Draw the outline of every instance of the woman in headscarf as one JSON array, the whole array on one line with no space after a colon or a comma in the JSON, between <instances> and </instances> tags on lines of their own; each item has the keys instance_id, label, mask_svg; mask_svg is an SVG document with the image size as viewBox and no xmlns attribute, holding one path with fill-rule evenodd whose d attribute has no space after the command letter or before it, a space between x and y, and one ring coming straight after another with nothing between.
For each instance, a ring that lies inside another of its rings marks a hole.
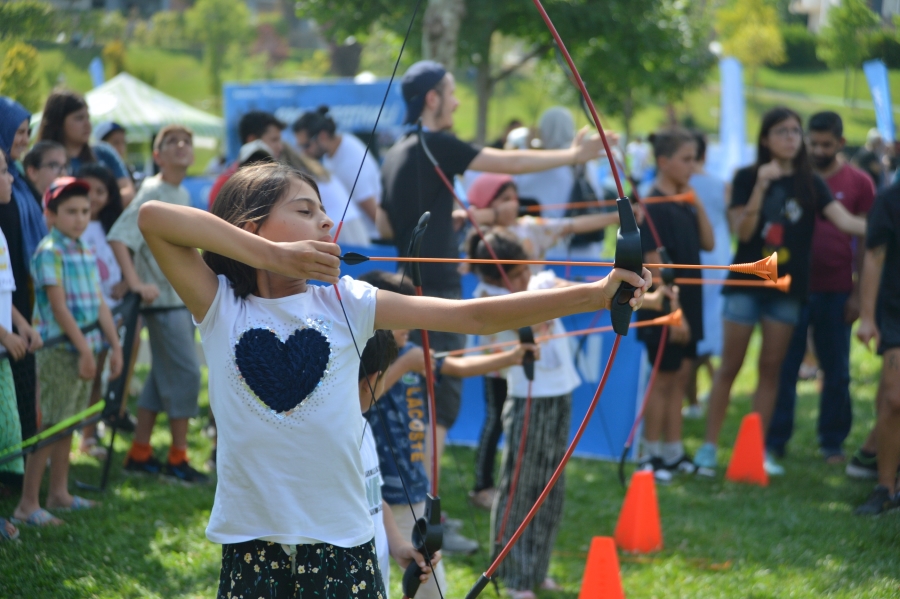
<instances>
[{"instance_id":1,"label":"woman in headscarf","mask_svg":"<svg viewBox=\"0 0 900 599\"><path fill-rule=\"evenodd\" d=\"M42 211L17 165L10 164L13 177L12 198L9 203L0 205L0 225L9 247L9 259L16 286L13 296L13 305L30 324L33 306L33 289L29 267L30 259L40 241L47 233ZM40 337L30 326L23 330L15 331L29 343L29 352L20 360L11 360L23 439L27 439L37 433L36 387L36 364L33 352L40 344ZM12 163L21 159L28 147L30 114L24 107L10 98L0 97L0 146Z\"/></svg>"}]
</instances>

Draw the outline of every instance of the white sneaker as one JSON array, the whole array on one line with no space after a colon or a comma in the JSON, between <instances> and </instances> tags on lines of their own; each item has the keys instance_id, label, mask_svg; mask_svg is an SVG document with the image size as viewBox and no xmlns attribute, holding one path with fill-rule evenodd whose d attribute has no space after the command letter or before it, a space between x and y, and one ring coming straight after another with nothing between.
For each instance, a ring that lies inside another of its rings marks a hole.
<instances>
[{"instance_id":1,"label":"white sneaker","mask_svg":"<svg viewBox=\"0 0 900 599\"><path fill-rule=\"evenodd\" d=\"M765 453L764 468L767 474L771 476L783 476L785 473L785 469L781 465L777 464L772 456L767 452Z\"/></svg>"},{"instance_id":2,"label":"white sneaker","mask_svg":"<svg viewBox=\"0 0 900 599\"><path fill-rule=\"evenodd\" d=\"M682 410L682 415L684 419L695 420L703 419L704 413L703 407L699 404L684 406Z\"/></svg>"}]
</instances>

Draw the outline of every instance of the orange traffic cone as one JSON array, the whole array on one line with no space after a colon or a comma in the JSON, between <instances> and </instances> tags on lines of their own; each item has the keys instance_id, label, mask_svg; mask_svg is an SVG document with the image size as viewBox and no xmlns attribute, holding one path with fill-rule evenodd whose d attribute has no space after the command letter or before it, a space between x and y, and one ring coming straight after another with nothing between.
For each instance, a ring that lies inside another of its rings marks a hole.
<instances>
[{"instance_id":1,"label":"orange traffic cone","mask_svg":"<svg viewBox=\"0 0 900 599\"><path fill-rule=\"evenodd\" d=\"M663 541L653 471L638 471L633 474L617 524L615 531L615 540L618 547L625 551L637 553L648 553L663 549Z\"/></svg>"},{"instance_id":2,"label":"orange traffic cone","mask_svg":"<svg viewBox=\"0 0 900 599\"><path fill-rule=\"evenodd\" d=\"M746 415L742 421L725 477L728 481L755 484L762 486L768 486L768 476L764 468L764 447L762 426L760 414L754 412Z\"/></svg>"},{"instance_id":3,"label":"orange traffic cone","mask_svg":"<svg viewBox=\"0 0 900 599\"><path fill-rule=\"evenodd\" d=\"M594 537L591 543L582 584L578 599L625 599L621 583L618 557L614 539L610 537Z\"/></svg>"}]
</instances>

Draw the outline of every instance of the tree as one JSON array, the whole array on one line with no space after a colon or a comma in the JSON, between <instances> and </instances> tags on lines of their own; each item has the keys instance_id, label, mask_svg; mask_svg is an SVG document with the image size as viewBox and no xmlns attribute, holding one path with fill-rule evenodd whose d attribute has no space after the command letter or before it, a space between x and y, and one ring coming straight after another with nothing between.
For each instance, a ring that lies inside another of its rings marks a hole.
<instances>
[{"instance_id":1,"label":"tree","mask_svg":"<svg viewBox=\"0 0 900 599\"><path fill-rule=\"evenodd\" d=\"M434 60L443 64L449 69L455 68L457 60L459 30L462 20L466 13L466 0L429 0L423 19L423 26L422 53L424 58Z\"/></svg>"},{"instance_id":2,"label":"tree","mask_svg":"<svg viewBox=\"0 0 900 599\"><path fill-rule=\"evenodd\" d=\"M765 0L733 0L730 4L720 9L716 15L716 30L721 40L724 54L737 58L750 71L753 89L757 87L759 66L782 64L786 59L785 47L780 28L777 9Z\"/></svg>"},{"instance_id":3,"label":"tree","mask_svg":"<svg viewBox=\"0 0 900 599\"><path fill-rule=\"evenodd\" d=\"M10 2L0 3L0 41L11 38L26 39L42 38L52 33L53 21L51 8L48 4L31 0L25 0L18 2Z\"/></svg>"},{"instance_id":4,"label":"tree","mask_svg":"<svg viewBox=\"0 0 900 599\"><path fill-rule=\"evenodd\" d=\"M828 22L821 30L816 54L831 68L843 68L845 72L844 89L844 99L849 98L849 83L851 70L858 69L868 55L868 43L871 33L880 23L879 16L869 9L866 0L844 0L841 4L831 9L828 15Z\"/></svg>"},{"instance_id":5,"label":"tree","mask_svg":"<svg viewBox=\"0 0 900 599\"><path fill-rule=\"evenodd\" d=\"M226 65L226 57L230 48L238 44L248 44L252 39L253 30L249 23L250 15L245 3L235 0L198 0L194 6L186 11L185 18L188 30L195 40L202 44L209 78L210 91L214 94L216 102L220 101L222 88L222 72Z\"/></svg>"},{"instance_id":6,"label":"tree","mask_svg":"<svg viewBox=\"0 0 900 599\"><path fill-rule=\"evenodd\" d=\"M39 81L39 58L37 50L32 46L22 42L15 42L6 53L0 67L0 95L8 96L16 100L32 113L41 109L41 93Z\"/></svg>"},{"instance_id":7,"label":"tree","mask_svg":"<svg viewBox=\"0 0 900 599\"><path fill-rule=\"evenodd\" d=\"M106 44L101 52L101 56L105 65L110 73L111 78L127 70L126 59L126 49L124 44L120 39Z\"/></svg>"},{"instance_id":8,"label":"tree","mask_svg":"<svg viewBox=\"0 0 900 599\"><path fill-rule=\"evenodd\" d=\"M593 37L578 52L577 59L589 92L606 113L623 117L626 137L631 137L631 121L636 111L643 105L651 101L665 101L670 107L670 120L674 120L674 104L682 99L686 92L703 84L715 60L708 48L708 20L701 5L684 3L677 0L632 0L628 3L612 6L611 18L617 25L604 34Z\"/></svg>"}]
</instances>

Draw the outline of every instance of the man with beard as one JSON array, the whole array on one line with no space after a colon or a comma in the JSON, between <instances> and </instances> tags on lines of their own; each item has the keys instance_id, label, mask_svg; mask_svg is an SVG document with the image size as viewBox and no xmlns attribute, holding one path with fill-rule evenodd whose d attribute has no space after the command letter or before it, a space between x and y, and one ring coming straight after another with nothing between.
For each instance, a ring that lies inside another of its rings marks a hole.
<instances>
[{"instance_id":1,"label":"man with beard","mask_svg":"<svg viewBox=\"0 0 900 599\"><path fill-rule=\"evenodd\" d=\"M860 314L859 286L853 275L861 270L865 239L856 240L838 230L830 221L818 216L813 237L809 301L803 308L782 368L778 400L767 435L767 449L775 455L783 456L792 433L798 373L807 349L808 328L813 327L812 337L820 368L824 375L817 428L820 450L827 463L836 464L844 462L843 444L851 429L852 417L849 364L851 326ZM875 192L873 182L865 173L846 162L840 154L845 144L841 116L831 111L814 114L808 122L808 146L815 173L825 180L835 198L852 214L863 216L872 208ZM873 440L871 445L872 453L868 454L866 445L856 454L847 469L849 475L870 478L876 475Z\"/></svg>"}]
</instances>

